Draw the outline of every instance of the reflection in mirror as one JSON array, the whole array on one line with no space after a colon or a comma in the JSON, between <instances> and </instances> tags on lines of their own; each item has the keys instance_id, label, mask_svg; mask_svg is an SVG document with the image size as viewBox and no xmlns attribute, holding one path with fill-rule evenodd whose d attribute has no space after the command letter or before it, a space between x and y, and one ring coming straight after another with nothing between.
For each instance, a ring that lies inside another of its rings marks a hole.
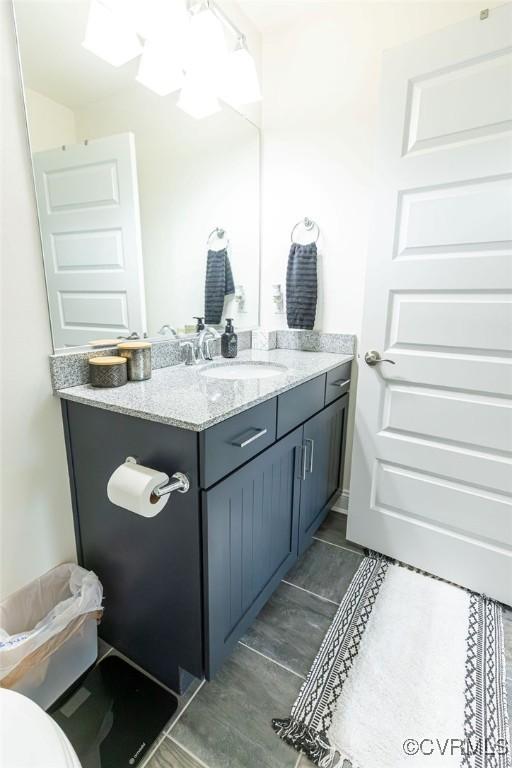
<instances>
[{"instance_id":1,"label":"reflection in mirror","mask_svg":"<svg viewBox=\"0 0 512 768\"><path fill-rule=\"evenodd\" d=\"M258 325L259 285L259 130L251 120L228 104L244 102L238 78L238 102L235 96L234 79L223 78L224 95L207 80L199 84L198 68L172 68L167 48L164 65L154 54L155 45L141 32L126 34L117 47L107 47L103 38L91 40L92 9L106 4L76 0L14 0L53 341L55 350L134 334L159 339L196 330L194 316L205 317L207 325L220 326L228 315L240 330ZM240 72L248 72L246 100L258 99L254 64L235 26L212 17L216 35L207 34L226 52L221 71L233 73L234 55ZM164 6L179 10L188 26L180 45L180 55L189 61L194 48L190 27L203 13L190 14L180 0L169 0Z\"/></svg>"}]
</instances>

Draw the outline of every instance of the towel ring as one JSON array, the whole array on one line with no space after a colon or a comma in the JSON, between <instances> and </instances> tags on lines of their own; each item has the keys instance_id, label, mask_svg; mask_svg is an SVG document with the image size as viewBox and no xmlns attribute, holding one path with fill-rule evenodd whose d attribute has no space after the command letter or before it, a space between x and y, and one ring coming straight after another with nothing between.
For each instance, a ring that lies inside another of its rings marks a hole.
<instances>
[{"instance_id":1,"label":"towel ring","mask_svg":"<svg viewBox=\"0 0 512 768\"><path fill-rule=\"evenodd\" d=\"M226 233L224 229L222 228L217 227L212 230L208 236L207 241L207 245L209 245L211 239L214 234L216 234L218 238L219 239L223 239L226 237ZM226 238L226 243L225 247L228 248L229 244L229 238Z\"/></svg>"},{"instance_id":2,"label":"towel ring","mask_svg":"<svg viewBox=\"0 0 512 768\"><path fill-rule=\"evenodd\" d=\"M300 221L295 224L291 231L291 243L295 242L294 237L295 230L302 224L308 232L313 231L316 226L317 235L313 242L317 244L320 234L320 230L318 225L315 221L306 217Z\"/></svg>"}]
</instances>

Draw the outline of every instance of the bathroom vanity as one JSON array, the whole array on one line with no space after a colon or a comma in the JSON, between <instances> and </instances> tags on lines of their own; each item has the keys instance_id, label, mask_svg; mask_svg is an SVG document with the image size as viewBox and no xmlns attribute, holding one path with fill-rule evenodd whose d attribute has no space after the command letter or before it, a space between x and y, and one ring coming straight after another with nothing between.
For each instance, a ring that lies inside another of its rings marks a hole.
<instances>
[{"instance_id":1,"label":"bathroom vanity","mask_svg":"<svg viewBox=\"0 0 512 768\"><path fill-rule=\"evenodd\" d=\"M260 314L260 129L251 119L252 109L236 110L225 103L205 120L186 107L187 99L159 98L152 87L128 68L94 62L94 46L83 53L88 24L86 4L71 20L66 3L56 3L48 26L45 4L14 2L54 353L50 362L53 389L62 400L79 563L96 572L104 585L105 611L99 635L170 687L182 691L191 675L211 677L310 541L338 488L343 457L353 336L319 331L257 328ZM177 472L188 475L187 493L173 492L159 514L147 518L111 503L107 495L108 478L129 458L170 476ZM88 384L89 357L117 354L117 340L139 340L152 339L152 378L113 389L95 389ZM192 352L195 315L220 328L232 316L238 337L239 356L227 366L217 359L202 365L182 365L181 341ZM64 138L59 122L34 120L43 102L65 111L74 127ZM292 230L293 242L317 240L311 220ZM283 314L281 285L273 286L277 314ZM208 318L212 306L223 309L218 317Z\"/></svg>"},{"instance_id":2,"label":"bathroom vanity","mask_svg":"<svg viewBox=\"0 0 512 768\"><path fill-rule=\"evenodd\" d=\"M249 350L227 365L239 366L240 376L244 365L278 365L284 372L267 378L239 378L236 369L230 379L216 378L218 362L193 367L177 366L155 371L150 381L131 384L116 390L96 390L85 384L59 391L62 402L80 564L98 574L105 588L105 613L100 632L101 636L175 691L187 686L188 675L212 677L290 568L307 547L326 514L339 485L345 443L351 356L279 350L268 352ZM112 504L105 493L109 476L130 455L142 464L168 473L185 472L190 481L188 493L172 493L164 509L153 518L142 517Z\"/></svg>"}]
</instances>

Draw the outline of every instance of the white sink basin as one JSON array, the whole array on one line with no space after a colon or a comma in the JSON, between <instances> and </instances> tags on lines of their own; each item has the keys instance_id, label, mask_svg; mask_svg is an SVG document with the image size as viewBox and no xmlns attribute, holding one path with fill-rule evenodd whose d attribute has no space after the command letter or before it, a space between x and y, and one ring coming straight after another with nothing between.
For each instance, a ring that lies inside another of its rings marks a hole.
<instances>
[{"instance_id":1,"label":"white sink basin","mask_svg":"<svg viewBox=\"0 0 512 768\"><path fill-rule=\"evenodd\" d=\"M214 365L201 371L201 375L210 378L228 380L236 380L263 379L283 375L287 370L287 366L271 363L248 362L238 362L227 364L220 364Z\"/></svg>"}]
</instances>

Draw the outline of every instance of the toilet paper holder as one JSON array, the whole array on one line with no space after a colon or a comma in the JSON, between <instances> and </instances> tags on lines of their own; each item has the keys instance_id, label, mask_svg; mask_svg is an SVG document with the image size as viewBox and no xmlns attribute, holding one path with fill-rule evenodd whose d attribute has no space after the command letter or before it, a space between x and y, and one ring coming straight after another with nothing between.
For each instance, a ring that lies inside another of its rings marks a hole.
<instances>
[{"instance_id":1,"label":"toilet paper holder","mask_svg":"<svg viewBox=\"0 0 512 768\"><path fill-rule=\"evenodd\" d=\"M175 491L182 493L187 493L190 488L190 481L186 474L181 472L177 472L172 475L168 484L160 485L155 486L152 492L153 495L159 498ZM132 463L139 464L138 460L132 456L128 456L125 460L126 463Z\"/></svg>"}]
</instances>

